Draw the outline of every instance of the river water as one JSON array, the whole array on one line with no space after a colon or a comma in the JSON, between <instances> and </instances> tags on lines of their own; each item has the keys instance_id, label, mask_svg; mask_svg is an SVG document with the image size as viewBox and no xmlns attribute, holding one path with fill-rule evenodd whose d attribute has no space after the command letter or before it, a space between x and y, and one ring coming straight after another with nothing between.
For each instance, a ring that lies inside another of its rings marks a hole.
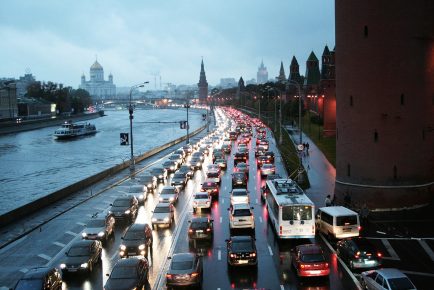
<instances>
[{"instance_id":1,"label":"river water","mask_svg":"<svg viewBox=\"0 0 434 290\"><path fill-rule=\"evenodd\" d=\"M86 136L71 140L63 141L56 140L52 135L57 127L48 127L36 130L0 136L0 215L48 194L122 162L130 158L130 146L120 146L120 132L129 132L129 114L125 109L118 111L106 111L106 116L88 121L96 126L98 133L94 135ZM185 135L187 130L181 130L178 122L186 119L186 110L179 110L164 109L160 110L135 110L134 115L133 126L134 154L139 155L153 148ZM189 110L190 131L193 131L203 125L201 113ZM149 123L157 121L174 122L161 124Z\"/></svg>"}]
</instances>

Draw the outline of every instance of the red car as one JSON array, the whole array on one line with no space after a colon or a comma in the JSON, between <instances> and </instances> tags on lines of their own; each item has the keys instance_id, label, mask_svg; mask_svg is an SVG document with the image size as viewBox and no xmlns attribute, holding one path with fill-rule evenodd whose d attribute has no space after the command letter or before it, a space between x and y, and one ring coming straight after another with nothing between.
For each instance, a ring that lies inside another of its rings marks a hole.
<instances>
[{"instance_id":1,"label":"red car","mask_svg":"<svg viewBox=\"0 0 434 290\"><path fill-rule=\"evenodd\" d=\"M328 276L330 272L329 264L325 257L322 249L319 245L315 244L304 244L296 247L292 254L292 264L294 267L298 276L301 277L309 277Z\"/></svg>"}]
</instances>

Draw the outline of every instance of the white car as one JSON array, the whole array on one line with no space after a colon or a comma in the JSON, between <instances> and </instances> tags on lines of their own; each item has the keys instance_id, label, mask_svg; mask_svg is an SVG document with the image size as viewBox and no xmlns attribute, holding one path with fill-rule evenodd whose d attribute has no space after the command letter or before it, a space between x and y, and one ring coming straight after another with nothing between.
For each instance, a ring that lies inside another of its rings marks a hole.
<instances>
[{"instance_id":1,"label":"white car","mask_svg":"<svg viewBox=\"0 0 434 290\"><path fill-rule=\"evenodd\" d=\"M231 233L234 229L252 229L254 232L255 226L254 216L252 211L253 207L252 207L247 203L241 203L239 204L234 204L230 209L229 207L230 214L229 212L230 220L230 229Z\"/></svg>"},{"instance_id":2,"label":"white car","mask_svg":"<svg viewBox=\"0 0 434 290\"><path fill-rule=\"evenodd\" d=\"M155 208L151 219L152 224L152 228L155 229L155 226L163 225L167 225L171 226L174 221L174 208L172 204L170 203L158 203Z\"/></svg>"},{"instance_id":3,"label":"white car","mask_svg":"<svg viewBox=\"0 0 434 290\"><path fill-rule=\"evenodd\" d=\"M165 202L174 204L175 203L178 201L179 194L179 190L177 187L173 186L164 186L160 194L159 198L159 202Z\"/></svg>"},{"instance_id":4,"label":"white car","mask_svg":"<svg viewBox=\"0 0 434 290\"><path fill-rule=\"evenodd\" d=\"M198 210L196 209L202 209L206 208L207 209L211 208L212 197L211 196L208 192L198 192L194 194L193 201L193 211L194 213Z\"/></svg>"},{"instance_id":5,"label":"white car","mask_svg":"<svg viewBox=\"0 0 434 290\"><path fill-rule=\"evenodd\" d=\"M239 188L237 189L233 189L231 192L230 197L230 201L232 205L237 204L243 203L247 203L247 205L250 201L249 196L249 191L246 190L248 189L243 188Z\"/></svg>"}]
</instances>

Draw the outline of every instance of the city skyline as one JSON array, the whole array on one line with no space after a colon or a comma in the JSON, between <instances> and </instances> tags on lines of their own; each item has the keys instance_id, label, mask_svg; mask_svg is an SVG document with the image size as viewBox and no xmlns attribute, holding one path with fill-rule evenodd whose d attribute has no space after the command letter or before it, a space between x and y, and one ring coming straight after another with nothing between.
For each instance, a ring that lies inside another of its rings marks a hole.
<instances>
[{"instance_id":1,"label":"city skyline","mask_svg":"<svg viewBox=\"0 0 434 290\"><path fill-rule=\"evenodd\" d=\"M120 87L133 85L142 81L150 81L149 89L154 88L154 78L159 85L160 75L162 84L168 83L192 85L197 83L199 79L201 58L203 57L209 84L214 86L219 84L221 78L232 77L238 80L241 76L246 80L254 79L262 59L267 67L270 79L278 76L281 60L287 73L291 59L295 55L300 64L300 72L304 74L306 61L311 51L320 56L325 45L334 48L334 0L288 1L277 0L265 3L246 1L193 1L172 1L144 3L132 1L127 4L114 1L78 2L68 2L46 1L36 4L29 1L17 1L9 4L0 13L0 38L9 40L0 49L3 64L0 68L0 76L17 78L25 73L28 68L38 80L55 82L74 87L79 87L81 74L88 73L89 66L98 58L106 74L113 73L115 85Z\"/></svg>"}]
</instances>

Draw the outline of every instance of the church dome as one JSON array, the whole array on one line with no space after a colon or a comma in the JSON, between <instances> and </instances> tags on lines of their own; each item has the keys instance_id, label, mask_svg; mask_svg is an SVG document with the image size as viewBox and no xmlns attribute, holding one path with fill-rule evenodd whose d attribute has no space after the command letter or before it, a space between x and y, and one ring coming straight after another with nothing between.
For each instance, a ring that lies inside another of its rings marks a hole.
<instances>
[{"instance_id":1,"label":"church dome","mask_svg":"<svg viewBox=\"0 0 434 290\"><path fill-rule=\"evenodd\" d=\"M95 61L94 63L90 68L90 70L103 70L103 67L97 62L99 61Z\"/></svg>"}]
</instances>

